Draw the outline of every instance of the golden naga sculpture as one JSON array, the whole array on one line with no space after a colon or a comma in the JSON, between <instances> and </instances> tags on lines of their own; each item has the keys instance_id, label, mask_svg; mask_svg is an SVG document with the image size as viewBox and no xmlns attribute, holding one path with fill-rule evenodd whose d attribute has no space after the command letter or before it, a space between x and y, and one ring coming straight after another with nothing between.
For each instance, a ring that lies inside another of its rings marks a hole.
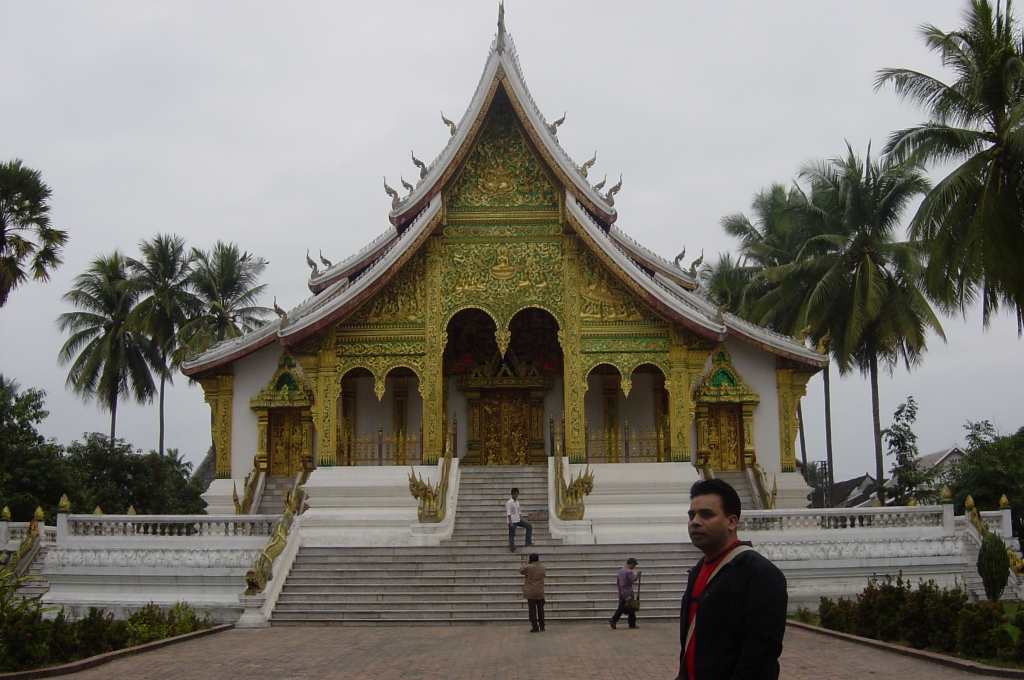
<instances>
[{"instance_id":1,"label":"golden naga sculpture","mask_svg":"<svg viewBox=\"0 0 1024 680\"><path fill-rule=\"evenodd\" d=\"M277 521L271 533L270 540L245 576L247 588L244 594L248 596L253 596L263 592L267 584L273 577L272 567L274 561L284 550L295 516L301 512L305 494L300 487L308 479L309 470L304 470L298 473L293 489L286 492L285 509L281 519Z\"/></svg>"},{"instance_id":2,"label":"golden naga sculpture","mask_svg":"<svg viewBox=\"0 0 1024 680\"><path fill-rule=\"evenodd\" d=\"M245 480L244 493L243 497L240 502L237 492L237 488L233 486L233 492L232 496L236 514L241 515L249 514L252 507L256 489L260 478L261 470L259 466L258 456L254 458L254 469Z\"/></svg>"},{"instance_id":3,"label":"golden naga sculpture","mask_svg":"<svg viewBox=\"0 0 1024 680\"><path fill-rule=\"evenodd\" d=\"M965 500L965 511L969 520L975 527L982 538L990 531L982 520L972 496L969 494ZM1011 570L1018 576L1024 576L1024 560L1020 557L1012 550L1008 548L1006 550L1008 557ZM1009 507L1009 501L1004 493L999 502L1001 508L1005 509ZM949 491L944 486L943 491Z\"/></svg>"},{"instance_id":4,"label":"golden naga sculpture","mask_svg":"<svg viewBox=\"0 0 1024 680\"><path fill-rule=\"evenodd\" d=\"M451 438L447 437L444 459L441 463L441 476L437 483L433 486L414 471L409 474L409 489L412 496L419 501L417 516L420 523L438 523L444 520L446 515L446 498L448 493L452 456Z\"/></svg>"},{"instance_id":5,"label":"golden naga sculpture","mask_svg":"<svg viewBox=\"0 0 1024 680\"><path fill-rule=\"evenodd\" d=\"M555 511L558 518L564 521L574 521L583 519L585 511L584 497L593 491L594 481L593 473L589 469L589 465L567 484L564 479L564 468L561 437L557 436L555 440L554 462L555 490Z\"/></svg>"}]
</instances>

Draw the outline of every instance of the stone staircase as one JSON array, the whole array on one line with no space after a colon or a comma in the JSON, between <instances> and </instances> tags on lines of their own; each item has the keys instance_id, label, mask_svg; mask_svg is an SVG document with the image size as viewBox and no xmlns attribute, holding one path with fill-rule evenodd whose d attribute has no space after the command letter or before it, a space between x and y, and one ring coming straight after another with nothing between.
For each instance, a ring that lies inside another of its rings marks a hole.
<instances>
[{"instance_id":1,"label":"stone staircase","mask_svg":"<svg viewBox=\"0 0 1024 680\"><path fill-rule=\"evenodd\" d=\"M963 536L967 561L962 572L964 586L971 600L985 602L987 598L982 579L977 569L978 556L980 551L980 546L971 536ZM1000 601L1008 602L1017 601L1017 577L1011 570L1005 590L1001 596Z\"/></svg>"},{"instance_id":2,"label":"stone staircase","mask_svg":"<svg viewBox=\"0 0 1024 680\"><path fill-rule=\"evenodd\" d=\"M263 493L257 513L263 515L273 515L280 516L284 513L285 497L286 493L290 491L295 481L292 477L268 477L265 484Z\"/></svg>"},{"instance_id":3,"label":"stone staircase","mask_svg":"<svg viewBox=\"0 0 1024 680\"><path fill-rule=\"evenodd\" d=\"M546 520L534 519L534 546L526 550L524 529L517 529L517 554L508 552L504 504L513 485L519 488L523 514L527 516L547 507L547 471L545 467L491 467L462 467L458 507L452 539L436 547L322 548L305 546L299 551L270 620L273 625L419 625L528 624L526 602L521 596L522 577L518 572L530 552L537 552L548 569L546 581L546 622L605 622L617 605L615 574L630 556L637 558L643 571L641 621L677 619L688 568L696 562L700 552L683 544L567 546L551 538Z\"/></svg>"},{"instance_id":4,"label":"stone staircase","mask_svg":"<svg viewBox=\"0 0 1024 680\"><path fill-rule=\"evenodd\" d=\"M41 545L33 560L25 574L33 578L16 590L19 597L28 598L44 595L49 589L49 583L42 575L42 568L45 562L46 556L52 546L48 545Z\"/></svg>"},{"instance_id":5,"label":"stone staircase","mask_svg":"<svg viewBox=\"0 0 1024 680\"><path fill-rule=\"evenodd\" d=\"M742 510L753 510L757 507L754 503L753 496L754 490L752 489L746 472L723 472L715 471L713 476L717 479L721 479L731 485L737 492L740 498Z\"/></svg>"}]
</instances>

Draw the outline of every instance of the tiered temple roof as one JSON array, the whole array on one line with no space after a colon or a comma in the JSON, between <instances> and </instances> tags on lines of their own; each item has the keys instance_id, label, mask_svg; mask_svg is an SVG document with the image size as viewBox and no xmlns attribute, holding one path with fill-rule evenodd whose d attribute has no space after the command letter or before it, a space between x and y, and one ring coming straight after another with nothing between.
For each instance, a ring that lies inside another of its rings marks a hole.
<instances>
[{"instance_id":1,"label":"tiered temple roof","mask_svg":"<svg viewBox=\"0 0 1024 680\"><path fill-rule=\"evenodd\" d=\"M313 295L279 319L254 332L221 343L183 363L183 372L191 376L227 364L273 342L289 347L352 312L389 281L424 244L437 225L442 205L442 190L459 169L461 162L471 150L498 87L503 87L531 142L565 189L564 201L570 227L632 290L662 314L704 339L720 342L730 335L780 356L814 367L826 366L827 358L788 336L780 335L719 310L696 292L697 282L693 274L666 260L634 241L614 224L618 216L614 206L614 192L603 194L589 182L585 173L562 148L557 139L557 127L549 125L526 86L512 39L501 21L471 103L454 130L448 144L425 169L416 187L404 198L398 200L389 214L390 227L355 255L312 275L307 284Z\"/></svg>"}]
</instances>

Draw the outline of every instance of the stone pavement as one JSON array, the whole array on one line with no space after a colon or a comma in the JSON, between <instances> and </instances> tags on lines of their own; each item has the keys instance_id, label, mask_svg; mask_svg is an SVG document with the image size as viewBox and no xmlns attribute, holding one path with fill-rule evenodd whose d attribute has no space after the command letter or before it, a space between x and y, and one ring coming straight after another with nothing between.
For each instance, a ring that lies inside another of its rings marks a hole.
<instances>
[{"instance_id":1,"label":"stone pavement","mask_svg":"<svg viewBox=\"0 0 1024 680\"><path fill-rule=\"evenodd\" d=\"M330 679L341 678L443 680L524 678L543 679L671 680L677 674L678 624L642 624L640 630L611 630L605 625L588 624L552 627L542 634L529 634L527 622L517 626L413 627L281 627L257 630L234 630L159 649L68 676L73 680L128 678L143 680L195 678L236 678L248 680ZM786 680L914 679L948 680L980 677L965 672L792 628L786 634L781 677Z\"/></svg>"}]
</instances>

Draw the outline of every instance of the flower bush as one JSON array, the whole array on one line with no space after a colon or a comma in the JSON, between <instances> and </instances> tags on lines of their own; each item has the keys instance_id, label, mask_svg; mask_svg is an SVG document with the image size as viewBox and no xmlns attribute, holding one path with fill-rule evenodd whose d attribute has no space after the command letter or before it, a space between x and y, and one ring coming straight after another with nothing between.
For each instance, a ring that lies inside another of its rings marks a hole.
<instances>
[{"instance_id":1,"label":"flower bush","mask_svg":"<svg viewBox=\"0 0 1024 680\"><path fill-rule=\"evenodd\" d=\"M151 603L124 620L116 620L113 615L91 607L85 617L71 621L62 610L51 620L42 615L47 611L36 598L23 599L13 597L17 586L22 580L0 569L0 672L27 670L66 663L83 658L208 628L212 625L208 617L200 618L194 609L184 603L179 603L167 610Z\"/></svg>"},{"instance_id":2,"label":"flower bush","mask_svg":"<svg viewBox=\"0 0 1024 680\"><path fill-rule=\"evenodd\" d=\"M1024 604L1019 607L1011 623L1008 619L1001 604L988 602L969 603L967 594L961 587L939 588L934 581L921 582L915 590L899 576L895 581L887 575L883 580L872 578L863 592L854 600L821 598L818 612L822 627L833 630L973 659L992 659L1024 661Z\"/></svg>"}]
</instances>

